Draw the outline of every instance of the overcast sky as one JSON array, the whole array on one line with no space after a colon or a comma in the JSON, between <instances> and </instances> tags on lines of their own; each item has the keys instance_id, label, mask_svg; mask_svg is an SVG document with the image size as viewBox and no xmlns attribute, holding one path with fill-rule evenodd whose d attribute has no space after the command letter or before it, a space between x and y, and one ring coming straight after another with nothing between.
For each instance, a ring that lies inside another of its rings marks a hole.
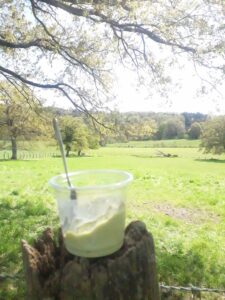
<instances>
[{"instance_id":1,"label":"overcast sky","mask_svg":"<svg viewBox=\"0 0 225 300\"><path fill-rule=\"evenodd\" d=\"M137 81L134 73L131 72L121 66L116 66L112 63L114 69L115 66L118 80L113 82L116 95L115 99L111 106L122 112L132 111L147 112L199 112L207 114L225 114L225 84L219 87L219 92L215 91L206 94L198 93L201 88L202 82L197 75L192 63L186 58L188 57L184 55L179 58L179 65L172 65L170 69L166 65L165 70L170 77L172 78L173 82L168 92L168 97L163 97L158 93L155 92L154 86L143 87L136 84ZM65 108L73 107L69 100L65 100L65 98L55 98L50 91L45 91L42 93L47 105L53 105ZM146 47L149 42L151 51L157 58L165 58L173 55L170 48L165 46L161 49L158 44L151 41L146 40ZM56 65L50 71L50 65L46 60L43 64L45 71L57 74L59 70L64 68L63 62L58 61ZM207 76L207 71L210 71L210 75L213 77L213 71L209 69L207 70L202 70L201 77L209 81L211 80ZM68 23L68 14L60 12L60 17L65 19ZM178 85L180 88L174 88L174 85Z\"/></svg>"},{"instance_id":2,"label":"overcast sky","mask_svg":"<svg viewBox=\"0 0 225 300\"><path fill-rule=\"evenodd\" d=\"M219 86L217 90L213 89L210 92L203 94L201 87L207 83L201 79L211 82L206 72L210 72L210 76L214 77L211 69L198 69L198 76L192 62L187 60L184 55L180 59L178 64L173 64L170 68L167 64L165 67L165 74L171 77L172 83L169 87L167 94L167 97L163 97L155 91L154 85L150 85L141 86L137 84L137 71L131 71L121 65L112 66L118 80L113 81L114 91L116 95L114 102L110 104L110 108L115 108L122 112L128 112L132 111L139 112L175 112L179 113L184 112L198 112L216 115L221 114L225 114L225 84ZM64 98L56 98L49 91L44 91L42 95L45 100L47 105L54 105L58 107L67 108L73 107L69 101ZM52 67L46 62L42 62L42 66L46 72L57 74L64 66L63 62L59 61L57 62L56 66ZM163 57L169 55L169 49L165 48L161 53L157 52L157 56L161 55Z\"/></svg>"},{"instance_id":3,"label":"overcast sky","mask_svg":"<svg viewBox=\"0 0 225 300\"><path fill-rule=\"evenodd\" d=\"M134 78L128 74L121 76L118 85L118 91L117 106L120 111L144 111L167 112L200 112L208 114L225 114L225 85L219 87L220 94L215 90L207 94L198 93L198 89L200 88L200 80L191 72L189 67L180 71L176 71L174 81L179 83L180 87L176 89L172 86L168 92L168 97L164 98L159 95L155 94L151 96L146 88L136 88Z\"/></svg>"},{"instance_id":4,"label":"overcast sky","mask_svg":"<svg viewBox=\"0 0 225 300\"><path fill-rule=\"evenodd\" d=\"M168 92L168 97L165 98L156 93L150 94L154 88L148 87L136 86L136 76L126 69L121 69L118 73L118 81L115 85L115 91L117 94L115 101L110 105L122 112L134 111L138 112L147 112L151 111L156 112L199 112L207 114L225 114L225 84L219 88L220 94L218 92L214 91L207 94L198 94L197 91L200 87L200 80L194 74L189 66L181 70L176 70L172 76L174 83L178 83L180 87L176 89L172 85ZM46 104L50 105L54 104L56 106L66 108L72 107L69 101L65 101L65 99L56 98L52 98L51 94L45 93L45 98L48 99Z\"/></svg>"}]
</instances>

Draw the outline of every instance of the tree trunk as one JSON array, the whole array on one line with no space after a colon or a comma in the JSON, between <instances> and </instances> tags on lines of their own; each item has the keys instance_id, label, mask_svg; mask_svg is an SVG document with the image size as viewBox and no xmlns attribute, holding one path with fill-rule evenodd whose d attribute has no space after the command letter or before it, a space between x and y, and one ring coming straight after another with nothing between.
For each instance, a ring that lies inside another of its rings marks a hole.
<instances>
[{"instance_id":1,"label":"tree trunk","mask_svg":"<svg viewBox=\"0 0 225 300\"><path fill-rule=\"evenodd\" d=\"M69 157L70 149L66 149L66 157Z\"/></svg>"},{"instance_id":2,"label":"tree trunk","mask_svg":"<svg viewBox=\"0 0 225 300\"><path fill-rule=\"evenodd\" d=\"M66 143L65 145L66 153L66 157L70 157L69 156L71 150L71 146L70 145Z\"/></svg>"},{"instance_id":3,"label":"tree trunk","mask_svg":"<svg viewBox=\"0 0 225 300\"><path fill-rule=\"evenodd\" d=\"M83 150L78 150L78 156L81 156L81 151Z\"/></svg>"},{"instance_id":4,"label":"tree trunk","mask_svg":"<svg viewBox=\"0 0 225 300\"><path fill-rule=\"evenodd\" d=\"M61 232L58 237L57 247L54 240L52 231L49 229L45 230L40 238L34 242L34 246L30 246L26 241L22 241L22 249L27 291L27 299L38 300L50 299L61 300L159 300L159 290L157 278L154 245L152 234L148 233L145 226L142 222L137 221L131 223L126 229L124 243L120 250L111 255L104 257L92 259L78 257L68 253L63 243Z\"/></svg>"},{"instance_id":5,"label":"tree trunk","mask_svg":"<svg viewBox=\"0 0 225 300\"><path fill-rule=\"evenodd\" d=\"M11 142L12 150L12 154L11 159L13 160L17 160L17 142L15 137L11 137Z\"/></svg>"}]
</instances>

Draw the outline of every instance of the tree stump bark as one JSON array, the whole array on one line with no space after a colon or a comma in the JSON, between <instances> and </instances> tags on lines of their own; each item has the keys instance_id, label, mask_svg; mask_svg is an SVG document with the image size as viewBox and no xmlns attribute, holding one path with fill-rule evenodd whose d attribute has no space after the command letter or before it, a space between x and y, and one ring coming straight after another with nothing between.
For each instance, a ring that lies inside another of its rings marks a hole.
<instances>
[{"instance_id":1,"label":"tree stump bark","mask_svg":"<svg viewBox=\"0 0 225 300\"><path fill-rule=\"evenodd\" d=\"M83 258L75 256L67 252L64 245L61 232L60 231L56 242L53 236L51 229L46 229L38 240L37 239L31 247L26 241L22 241L22 249L27 291L27 299L32 300L54 299L55 300L159 300L159 288L157 278L155 255L153 237L147 231L144 223L136 221L129 224L126 229L124 243L120 250L113 254L105 257L97 258Z\"/></svg>"}]
</instances>

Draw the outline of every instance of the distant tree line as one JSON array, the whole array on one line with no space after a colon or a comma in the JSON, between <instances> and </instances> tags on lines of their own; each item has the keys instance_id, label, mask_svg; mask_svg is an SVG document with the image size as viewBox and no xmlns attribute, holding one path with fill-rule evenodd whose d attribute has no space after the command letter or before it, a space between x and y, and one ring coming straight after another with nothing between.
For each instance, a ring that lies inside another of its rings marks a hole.
<instances>
[{"instance_id":1,"label":"distant tree line","mask_svg":"<svg viewBox=\"0 0 225 300\"><path fill-rule=\"evenodd\" d=\"M141 141L146 140L180 139L186 138L191 139L199 139L202 131L202 125L207 119L207 115L199 113L185 113L181 114L171 113L142 113L138 112L126 113L113 112L111 113L101 113L95 114L96 118L107 127L97 126L100 135L101 145L103 146L108 143L121 142L127 142L131 140Z\"/></svg>"},{"instance_id":2,"label":"distant tree line","mask_svg":"<svg viewBox=\"0 0 225 300\"><path fill-rule=\"evenodd\" d=\"M21 140L36 140L54 139L54 135L52 127L52 118L57 116L59 120L66 152L68 157L72 151L76 151L80 157L85 149L92 149L107 145L108 143L149 140L178 139L188 138L189 139L197 139L201 138L201 147L206 152L211 152L218 154L225 152L225 116L216 117L212 117L199 113L191 113L185 112L181 114L173 113L134 112L120 113L116 111L110 113L91 111L90 113L91 117L77 111L51 107L44 107L35 97L30 89L25 88L21 91L16 88L9 87L6 82L0 82L0 140L6 140L11 142L12 159L17 159L17 142Z\"/></svg>"}]
</instances>

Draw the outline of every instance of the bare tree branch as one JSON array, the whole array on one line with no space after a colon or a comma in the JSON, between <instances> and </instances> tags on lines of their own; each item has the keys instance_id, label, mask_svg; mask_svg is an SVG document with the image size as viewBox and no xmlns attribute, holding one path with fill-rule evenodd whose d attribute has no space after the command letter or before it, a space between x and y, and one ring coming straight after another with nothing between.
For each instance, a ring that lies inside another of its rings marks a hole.
<instances>
[{"instance_id":1,"label":"bare tree branch","mask_svg":"<svg viewBox=\"0 0 225 300\"><path fill-rule=\"evenodd\" d=\"M27 49L33 47L44 47L43 43L48 41L44 39L37 39L26 42L21 43L23 42L15 43L11 42L1 39L0 40L0 46L3 47L7 48L22 49Z\"/></svg>"},{"instance_id":2,"label":"bare tree branch","mask_svg":"<svg viewBox=\"0 0 225 300\"><path fill-rule=\"evenodd\" d=\"M132 3L126 0L122 0L109 6L102 0L89 1L83 0L31 0L26 2L27 7L33 17L32 24L20 22L13 24L11 16L9 27L0 30L0 50L14 49L5 64L0 66L0 73L8 78L13 86L19 81L32 87L58 91L78 109L84 112L93 107L99 108L103 102L101 98L107 98L107 83L104 76L114 67L114 49L116 52L118 63L118 55L122 63L126 64L131 68L135 65L138 77L140 67L145 68L145 74L151 74L151 82L155 85L167 82L163 72L160 55L158 60L154 52L154 44L159 46L159 50L169 47L172 51L171 62L182 53L188 53L188 59L205 68L209 68L219 72L224 75L224 51L223 27L219 26L220 18L214 15L215 22L207 21L208 14L204 15L204 8L211 5L211 2L205 2L186 8L177 0L178 8L173 1L166 2L165 7L160 8L158 12L152 12L151 8L158 5L158 1L144 3L148 7L149 17L145 14L138 16L135 11L131 11ZM51 61L52 74L42 66L42 58ZM62 65L56 75L53 68L59 60ZM1 26L7 19L6 11L0 12L4 17ZM41 59L37 64L37 69L32 55ZM19 62L13 69L14 54ZM24 12L22 5L18 2L15 7L22 9L19 13ZM205 47L201 47L201 40L208 39ZM210 36L211 32L217 32L216 38ZM7 58L7 51L3 51L1 55ZM219 59L213 57L214 53L218 54ZM25 98L26 92L19 89ZM9 2L8 7L13 8L13 4ZM68 24L65 18L68 12ZM217 10L212 5L213 13ZM27 60L30 64L22 64ZM43 80L39 80L43 73ZM203 27L208 24L207 30ZM17 16L19 21L21 16ZM31 75L21 75L26 73ZM167 16L167 7L169 11Z\"/></svg>"},{"instance_id":3,"label":"bare tree branch","mask_svg":"<svg viewBox=\"0 0 225 300\"><path fill-rule=\"evenodd\" d=\"M90 17L92 21L100 22L108 24L113 28L117 29L121 29L126 32L136 33L145 35L146 36L155 42L158 43L179 48L187 52L190 52L195 53L196 51L194 48L180 44L170 42L165 40L148 29L144 28L143 26L139 24L129 23L120 23L115 20L110 19L105 15L95 10L77 8L73 6L70 6L56 0L39 0L39 2L42 2L63 10L71 14L78 16L87 18ZM92 16L98 17L100 19L95 20Z\"/></svg>"}]
</instances>

